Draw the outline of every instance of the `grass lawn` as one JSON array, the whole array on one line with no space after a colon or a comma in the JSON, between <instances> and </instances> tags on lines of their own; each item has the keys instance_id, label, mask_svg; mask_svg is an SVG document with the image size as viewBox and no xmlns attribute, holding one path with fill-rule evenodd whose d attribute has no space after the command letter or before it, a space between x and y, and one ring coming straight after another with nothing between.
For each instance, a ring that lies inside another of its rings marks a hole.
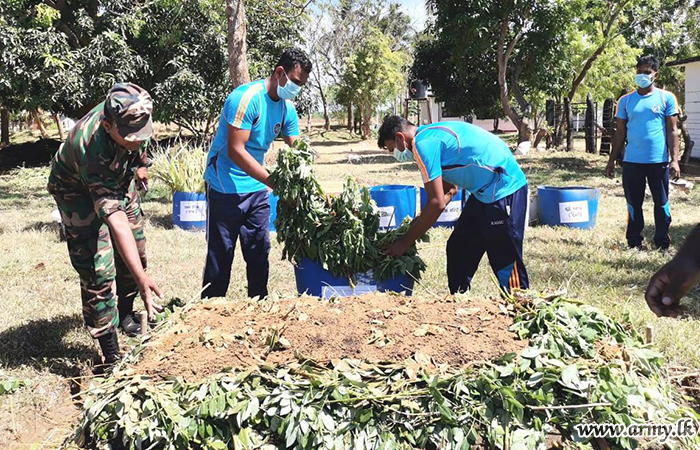
<instances>
[{"instance_id":1,"label":"grass lawn","mask_svg":"<svg viewBox=\"0 0 700 450\"><path fill-rule=\"evenodd\" d=\"M30 385L15 394L0 396L0 411L15 411L10 414L0 414L0 449L4 440L22 433L15 424L20 410L48 410L65 401L68 389L77 389L97 348L83 328L78 277L70 265L65 243L60 241L50 215L55 203L45 190L48 168L17 170L0 175L0 278L0 374L26 379ZM567 290L569 295L599 307L614 317L629 315L629 321L641 330L648 325L653 327L655 341L673 364L700 368L700 321L696 320L698 290L694 290L686 300L690 305L691 317L679 320L655 318L647 309L643 295L649 277L670 258L692 227L700 221L700 190L684 193L675 189L671 195L673 222L671 230L673 242L670 252L628 250L624 238L626 210L619 173L616 179L608 180L603 175L606 157L575 153L533 152L530 156L518 158L527 175L532 189L539 185L580 185L599 188L601 193L597 228L591 231L536 226L526 230L525 259L533 288L537 290ZM192 299L198 297L206 247L204 232L188 232L172 228L171 215L172 206L162 187L155 184L143 203L148 220L146 228L149 270L168 296ZM320 155L316 169L327 192L340 190L346 175L354 176L364 185L407 183L420 185L420 175L415 164L399 164L387 153L378 152L373 142L363 142L341 129L325 133L314 131L311 138ZM420 253L429 267L415 293L447 296L444 249L450 230L432 230L432 242L420 245ZM281 248L272 237L270 290L282 296L296 295L292 264L281 260ZM469 296L483 298L496 295L488 262L484 257ZM238 250L228 296L232 299L243 297L245 290L245 264ZM645 204L646 222L653 218L651 198ZM651 242L652 226L645 230L646 240Z\"/></svg>"}]
</instances>

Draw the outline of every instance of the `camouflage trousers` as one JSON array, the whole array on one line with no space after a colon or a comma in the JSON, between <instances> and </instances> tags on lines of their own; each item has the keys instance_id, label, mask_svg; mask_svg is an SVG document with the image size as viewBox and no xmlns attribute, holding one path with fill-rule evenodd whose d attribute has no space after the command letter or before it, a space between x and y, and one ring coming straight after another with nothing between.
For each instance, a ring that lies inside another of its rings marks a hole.
<instances>
[{"instance_id":1,"label":"camouflage trousers","mask_svg":"<svg viewBox=\"0 0 700 450\"><path fill-rule=\"evenodd\" d=\"M120 311L130 313L135 298L139 292L137 284L120 255L113 245L110 230L106 222L98 217L93 208L93 202L90 196L82 193L63 193L54 197L65 226L68 250L72 265L79 274L84 320L91 335L96 338L114 331L120 322ZM143 229L144 219L133 180L129 187L125 209L144 269L146 268L145 237Z\"/></svg>"}]
</instances>

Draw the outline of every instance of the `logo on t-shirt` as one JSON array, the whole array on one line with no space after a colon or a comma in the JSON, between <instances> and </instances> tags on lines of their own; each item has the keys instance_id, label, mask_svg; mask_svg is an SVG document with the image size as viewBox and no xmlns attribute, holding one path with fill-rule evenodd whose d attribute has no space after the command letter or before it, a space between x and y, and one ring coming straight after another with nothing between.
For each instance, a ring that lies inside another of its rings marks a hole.
<instances>
[{"instance_id":1,"label":"logo on t-shirt","mask_svg":"<svg viewBox=\"0 0 700 450\"><path fill-rule=\"evenodd\" d=\"M660 105L656 104L658 105L654 105L652 109L653 113L657 114L659 113L661 109Z\"/></svg>"},{"instance_id":2,"label":"logo on t-shirt","mask_svg":"<svg viewBox=\"0 0 700 450\"><path fill-rule=\"evenodd\" d=\"M281 123L276 123L274 127L274 134L277 135L280 133L281 129Z\"/></svg>"}]
</instances>

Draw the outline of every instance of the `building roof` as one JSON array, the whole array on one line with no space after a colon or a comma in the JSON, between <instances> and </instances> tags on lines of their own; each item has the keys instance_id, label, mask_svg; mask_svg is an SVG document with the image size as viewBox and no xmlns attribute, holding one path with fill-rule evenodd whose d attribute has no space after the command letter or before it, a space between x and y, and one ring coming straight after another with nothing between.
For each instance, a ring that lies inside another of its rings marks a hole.
<instances>
[{"instance_id":1,"label":"building roof","mask_svg":"<svg viewBox=\"0 0 700 450\"><path fill-rule=\"evenodd\" d=\"M700 56L696 56L690 58L682 59L670 62L665 65L667 66L679 66L689 64L689 63L700 62Z\"/></svg>"}]
</instances>

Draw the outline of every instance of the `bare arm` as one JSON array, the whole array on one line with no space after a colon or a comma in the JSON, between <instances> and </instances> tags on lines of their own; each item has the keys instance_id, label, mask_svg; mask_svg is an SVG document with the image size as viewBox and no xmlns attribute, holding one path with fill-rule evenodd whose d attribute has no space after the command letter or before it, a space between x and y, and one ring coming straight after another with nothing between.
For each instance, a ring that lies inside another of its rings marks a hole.
<instances>
[{"instance_id":1,"label":"bare arm","mask_svg":"<svg viewBox=\"0 0 700 450\"><path fill-rule=\"evenodd\" d=\"M230 159L246 173L253 178L273 189L273 187L269 179L269 172L244 148L250 137L250 131L241 129L228 125L228 154Z\"/></svg>"},{"instance_id":2,"label":"bare arm","mask_svg":"<svg viewBox=\"0 0 700 450\"><path fill-rule=\"evenodd\" d=\"M283 136L284 141L287 145L291 147L294 143L294 142L300 138L300 136Z\"/></svg>"},{"instance_id":3,"label":"bare arm","mask_svg":"<svg viewBox=\"0 0 700 450\"><path fill-rule=\"evenodd\" d=\"M117 250L137 283L150 320L155 320L155 311L161 311L162 307L155 303L150 295L152 290L158 297L163 298L163 295L157 283L148 276L145 272L140 259L136 243L125 211L117 211L105 217L105 220L109 227Z\"/></svg>"},{"instance_id":4,"label":"bare arm","mask_svg":"<svg viewBox=\"0 0 700 450\"><path fill-rule=\"evenodd\" d=\"M670 174L673 179L680 177L679 154L678 118L678 115L674 115L666 118L666 140L670 158Z\"/></svg>"},{"instance_id":5,"label":"bare arm","mask_svg":"<svg viewBox=\"0 0 700 450\"><path fill-rule=\"evenodd\" d=\"M626 129L627 120L616 118L616 130L612 140L612 147L606 171L607 176L611 178L614 177L615 162L623 148L626 140L627 128Z\"/></svg>"},{"instance_id":6,"label":"bare arm","mask_svg":"<svg viewBox=\"0 0 700 450\"><path fill-rule=\"evenodd\" d=\"M427 201L425 207L421 211L420 215L413 220L408 231L402 237L392 244L387 247L386 251L390 256L399 257L417 240L423 236L435 223L455 193L457 188L451 184L447 183L451 187L449 192L446 194L443 189L443 181L441 176L432 181L425 183L425 187L427 196Z\"/></svg>"}]
</instances>

